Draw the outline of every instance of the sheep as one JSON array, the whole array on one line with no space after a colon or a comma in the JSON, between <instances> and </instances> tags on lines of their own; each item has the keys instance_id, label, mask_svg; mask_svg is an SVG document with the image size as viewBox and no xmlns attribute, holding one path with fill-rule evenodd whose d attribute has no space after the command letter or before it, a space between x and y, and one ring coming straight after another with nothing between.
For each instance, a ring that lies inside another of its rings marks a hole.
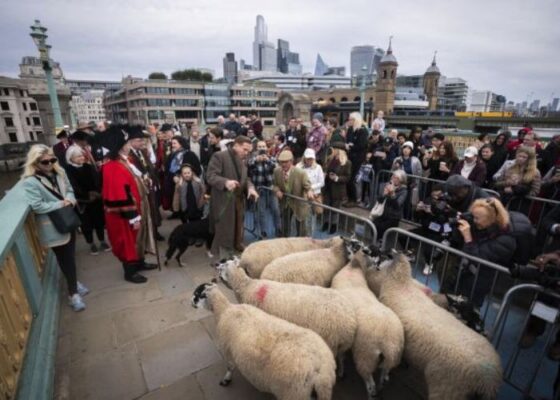
<instances>
[{"instance_id":1,"label":"sheep","mask_svg":"<svg viewBox=\"0 0 560 400\"><path fill-rule=\"evenodd\" d=\"M191 303L196 308L206 308L214 312L217 323L217 340L227 362L227 371L220 385L227 386L231 381L234 368L238 368L251 384L261 391L271 393L279 400L308 400L314 395L321 400L330 400L336 379L334 357L325 342L314 332L268 314L250 305L230 303L224 294L214 284L204 283L194 291Z\"/></svg>"},{"instance_id":2,"label":"sheep","mask_svg":"<svg viewBox=\"0 0 560 400\"><path fill-rule=\"evenodd\" d=\"M330 247L332 242L331 239L319 240L307 237L300 237L296 238L281 238L258 241L251 244L244 250L241 256L241 262L240 267L246 270L249 276L253 278L260 278L262 272L267 264L277 258L289 254L303 251Z\"/></svg>"},{"instance_id":3,"label":"sheep","mask_svg":"<svg viewBox=\"0 0 560 400\"><path fill-rule=\"evenodd\" d=\"M357 327L357 323L352 305L343 295L332 289L300 284L286 283L250 278L234 259L223 264L219 268L220 279L233 290L237 298L240 302L253 305L268 313L314 331L322 337L337 358L338 364L337 372L340 377L343 373L343 354L352 347Z\"/></svg>"},{"instance_id":4,"label":"sheep","mask_svg":"<svg viewBox=\"0 0 560 400\"><path fill-rule=\"evenodd\" d=\"M404 357L408 364L424 372L429 394L429 400L462 400L474 398L487 399L495 399L502 381L502 370L499 356L487 339L465 326L451 314L436 304L418 288L411 275L411 268L409 262L401 253L393 259L386 260L378 264L368 260L367 264L366 277L369 286L381 302L393 310L402 322L405 333L405 342Z\"/></svg>"},{"instance_id":5,"label":"sheep","mask_svg":"<svg viewBox=\"0 0 560 400\"><path fill-rule=\"evenodd\" d=\"M332 238L332 246L328 248L303 251L285 255L270 262L264 269L260 278L281 282L292 283L298 283L310 285L315 285L323 287L329 287L333 277L349 260L349 253L345 247L346 240L341 237Z\"/></svg>"},{"instance_id":6,"label":"sheep","mask_svg":"<svg viewBox=\"0 0 560 400\"><path fill-rule=\"evenodd\" d=\"M360 268L365 256L362 251L358 251L349 263L336 274L332 281L332 288L340 292L352 303L358 323L356 334L352 348L353 359L359 374L365 382L368 394L368 398L373 399L377 394L376 386L373 375L377 368L381 368L379 383L380 387L388 377L388 372L400 364L404 343L404 330L401 322L395 313L378 301L374 294L369 290L364 271Z\"/></svg>"}]
</instances>

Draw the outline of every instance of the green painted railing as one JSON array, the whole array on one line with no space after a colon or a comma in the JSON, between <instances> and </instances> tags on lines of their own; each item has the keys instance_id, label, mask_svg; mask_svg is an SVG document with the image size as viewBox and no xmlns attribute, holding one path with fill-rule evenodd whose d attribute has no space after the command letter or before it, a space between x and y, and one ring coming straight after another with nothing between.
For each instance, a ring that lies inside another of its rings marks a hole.
<instances>
[{"instance_id":1,"label":"green painted railing","mask_svg":"<svg viewBox=\"0 0 560 400\"><path fill-rule=\"evenodd\" d=\"M24 199L21 186L17 183L0 202L0 400L32 400L53 399L54 371L60 301L59 296L59 285L60 273L53 253L42 247L38 239L34 216Z\"/></svg>"}]
</instances>

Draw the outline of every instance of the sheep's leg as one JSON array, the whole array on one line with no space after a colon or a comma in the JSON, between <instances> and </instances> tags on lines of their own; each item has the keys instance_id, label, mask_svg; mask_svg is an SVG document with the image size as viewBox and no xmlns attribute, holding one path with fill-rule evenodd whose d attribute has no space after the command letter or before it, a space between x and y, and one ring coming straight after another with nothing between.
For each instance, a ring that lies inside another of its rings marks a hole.
<instances>
[{"instance_id":1,"label":"sheep's leg","mask_svg":"<svg viewBox=\"0 0 560 400\"><path fill-rule=\"evenodd\" d=\"M377 399L377 390L375 382L372 375L369 375L365 380L366 389L368 394L368 399Z\"/></svg>"},{"instance_id":2,"label":"sheep's leg","mask_svg":"<svg viewBox=\"0 0 560 400\"><path fill-rule=\"evenodd\" d=\"M232 374L235 368L233 364L229 363L228 362L227 369L227 370L224 377L220 382L219 384L222 386L227 386L231 383L232 379Z\"/></svg>"},{"instance_id":3,"label":"sheep's leg","mask_svg":"<svg viewBox=\"0 0 560 400\"><path fill-rule=\"evenodd\" d=\"M336 359L337 361L337 377L338 379L342 379L344 376L344 352L343 354L342 352L338 354Z\"/></svg>"}]
</instances>

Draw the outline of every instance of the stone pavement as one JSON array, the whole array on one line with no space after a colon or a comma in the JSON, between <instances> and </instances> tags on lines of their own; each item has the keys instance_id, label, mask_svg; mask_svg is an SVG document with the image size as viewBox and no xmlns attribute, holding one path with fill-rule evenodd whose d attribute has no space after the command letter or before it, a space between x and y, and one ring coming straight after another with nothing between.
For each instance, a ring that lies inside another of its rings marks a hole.
<instances>
[{"instance_id":1,"label":"stone pavement","mask_svg":"<svg viewBox=\"0 0 560 400\"><path fill-rule=\"evenodd\" d=\"M215 275L203 248L189 248L182 258L186 268L179 268L175 262L168 267L145 273L150 280L141 286L124 282L120 265L110 252L91 257L83 237L79 235L77 241L78 278L92 290L85 298L87 309L77 314L64 304L61 311L58 346L56 355L55 396L57 400L86 400L90 399L115 400L139 399L156 400L272 399L272 396L258 392L238 372L234 374L232 383L227 389L218 385L225 372L225 363L214 342L215 322L210 312L192 309L190 301L193 289L199 284L211 280ZM418 379L410 376L412 371L399 369L384 390L384 399L420 399L409 387L419 387ZM347 358L347 375L335 387L333 399L347 399L366 398L365 386L352 367L350 354ZM161 231L167 238L178 221L165 221ZM160 253L165 251L167 243L160 243ZM231 292L224 287L224 291L233 299Z\"/></svg>"}]
</instances>

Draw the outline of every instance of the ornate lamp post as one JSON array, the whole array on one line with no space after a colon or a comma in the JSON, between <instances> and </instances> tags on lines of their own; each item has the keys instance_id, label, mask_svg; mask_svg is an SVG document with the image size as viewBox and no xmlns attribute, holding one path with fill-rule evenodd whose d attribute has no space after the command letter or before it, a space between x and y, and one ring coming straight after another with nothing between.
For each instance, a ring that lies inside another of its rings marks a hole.
<instances>
[{"instance_id":1,"label":"ornate lamp post","mask_svg":"<svg viewBox=\"0 0 560 400\"><path fill-rule=\"evenodd\" d=\"M35 20L35 24L31 26L31 32L30 34L39 51L40 58L46 77L48 94L50 99L54 117L55 128L55 132L63 128L64 123L63 122L55 86L52 74L52 66L49 54L51 46L46 43L47 36L46 34L47 28L41 25L40 20Z\"/></svg>"},{"instance_id":2,"label":"ornate lamp post","mask_svg":"<svg viewBox=\"0 0 560 400\"><path fill-rule=\"evenodd\" d=\"M361 81L359 89L360 95L360 113L362 117L365 121L364 106L364 98L366 87L366 78L367 66L365 65L361 68L362 74Z\"/></svg>"}]
</instances>

